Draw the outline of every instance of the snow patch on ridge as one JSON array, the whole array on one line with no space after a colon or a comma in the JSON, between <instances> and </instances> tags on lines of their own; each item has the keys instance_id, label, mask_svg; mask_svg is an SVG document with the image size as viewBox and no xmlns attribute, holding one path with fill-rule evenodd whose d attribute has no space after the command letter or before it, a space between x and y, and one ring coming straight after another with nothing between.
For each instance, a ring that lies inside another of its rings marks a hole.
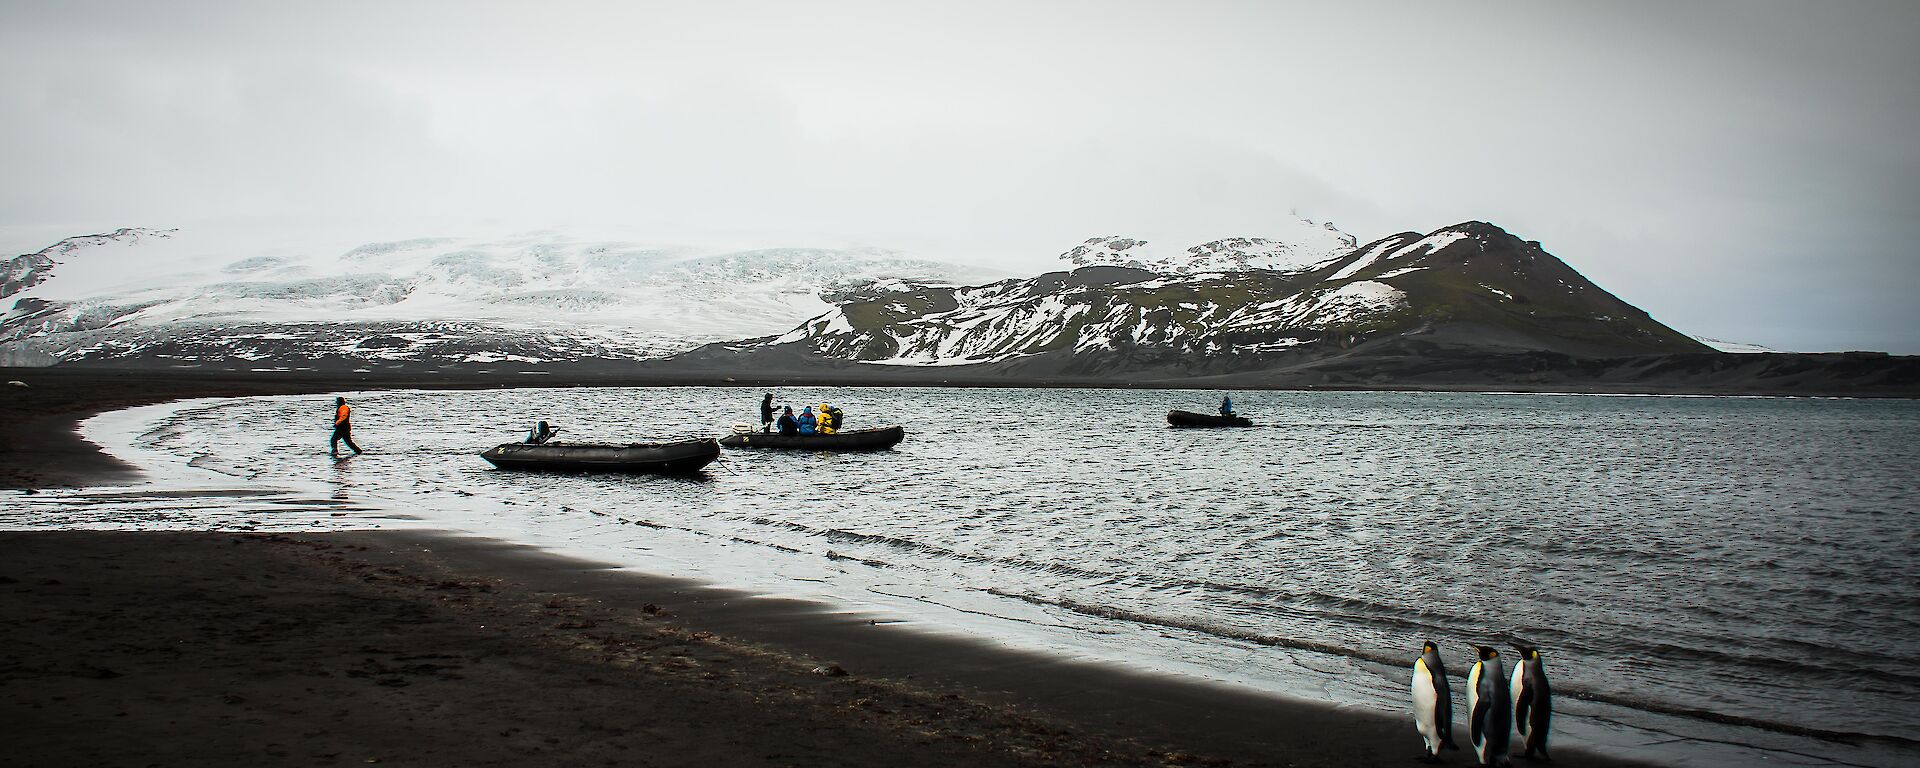
<instances>
[{"instance_id":1,"label":"snow patch on ridge","mask_svg":"<svg viewBox=\"0 0 1920 768\"><path fill-rule=\"evenodd\" d=\"M1744 354L1773 353L1780 353L1782 351L1756 344L1724 341L1693 334L1692 338L1721 352Z\"/></svg>"},{"instance_id":2,"label":"snow patch on ridge","mask_svg":"<svg viewBox=\"0 0 1920 768\"><path fill-rule=\"evenodd\" d=\"M1326 278L1326 281L1335 281L1347 279L1386 257L1390 253L1405 240L1392 238L1375 243L1357 255L1353 261L1332 275Z\"/></svg>"},{"instance_id":3,"label":"snow patch on ridge","mask_svg":"<svg viewBox=\"0 0 1920 768\"><path fill-rule=\"evenodd\" d=\"M1142 269L1165 275L1193 276L1202 274L1240 272L1255 269L1299 271L1310 265L1345 256L1355 248L1354 237L1329 224L1299 218L1277 222L1269 237L1235 237L1211 240L1187 247L1179 244L1190 242L1177 235L1147 237L1115 236L1094 237L1059 255L1069 269L1096 266L1110 266Z\"/></svg>"},{"instance_id":4,"label":"snow patch on ridge","mask_svg":"<svg viewBox=\"0 0 1920 768\"><path fill-rule=\"evenodd\" d=\"M1451 230L1444 230L1424 237L1412 238L1411 233L1382 240L1369 247L1352 262L1325 280L1330 282L1348 279L1377 263L1386 263L1409 257L1421 257L1438 252L1460 240L1475 237L1469 233ZM1402 274L1404 270L1393 274Z\"/></svg>"},{"instance_id":5,"label":"snow patch on ridge","mask_svg":"<svg viewBox=\"0 0 1920 768\"><path fill-rule=\"evenodd\" d=\"M1332 326L1364 321L1377 314L1392 311L1405 305L1407 298L1405 293L1387 284L1374 281L1355 281L1327 291L1308 291L1284 299L1250 306L1228 321L1227 327L1237 329L1275 327L1322 330Z\"/></svg>"}]
</instances>

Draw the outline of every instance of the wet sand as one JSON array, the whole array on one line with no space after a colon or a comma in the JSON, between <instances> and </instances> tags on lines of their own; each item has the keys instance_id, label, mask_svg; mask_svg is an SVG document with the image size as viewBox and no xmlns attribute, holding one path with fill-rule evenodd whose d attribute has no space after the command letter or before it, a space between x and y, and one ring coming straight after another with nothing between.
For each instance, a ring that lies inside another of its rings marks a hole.
<instances>
[{"instance_id":1,"label":"wet sand","mask_svg":"<svg viewBox=\"0 0 1920 768\"><path fill-rule=\"evenodd\" d=\"M0 713L14 733L32 735L9 745L8 764L49 766L334 764L477 765L935 765L1154 764L1176 758L1139 744L1075 733L1071 726L1012 708L867 675L855 664L844 676L815 673L816 661L716 635L679 618L673 591L649 592L667 607L603 603L593 595L539 590L506 558L453 558L495 566L480 575L423 552L440 542L385 533L299 537L207 534L58 532L0 534L0 603L9 619L0 630ZM528 557L519 564L537 573L549 565Z\"/></svg>"},{"instance_id":2,"label":"wet sand","mask_svg":"<svg viewBox=\"0 0 1920 768\"><path fill-rule=\"evenodd\" d=\"M491 540L390 532L275 535L204 533L0 532L0 719L30 738L12 740L8 762L23 765L219 765L396 763L414 765L1407 765L1420 749L1410 718L1264 696L1181 678L1002 649L988 642L879 623L802 602L749 597L678 580L620 571ZM0 455L0 477L49 485L124 479L127 471L72 434L73 422L94 410L191 396L365 390L384 384L353 380L241 381L206 385L71 376L38 396L41 452L16 439ZM1555 765L1627 765L1561 747ZM1446 756L1454 765L1474 762L1463 751Z\"/></svg>"}]
</instances>

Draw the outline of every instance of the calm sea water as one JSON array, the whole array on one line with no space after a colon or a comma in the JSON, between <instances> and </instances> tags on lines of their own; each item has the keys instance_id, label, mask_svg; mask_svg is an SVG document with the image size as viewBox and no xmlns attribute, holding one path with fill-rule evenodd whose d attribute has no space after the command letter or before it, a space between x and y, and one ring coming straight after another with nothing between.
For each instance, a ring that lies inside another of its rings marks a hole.
<instances>
[{"instance_id":1,"label":"calm sea water","mask_svg":"<svg viewBox=\"0 0 1920 768\"><path fill-rule=\"evenodd\" d=\"M1919 402L1892 401L1397 393L1232 392L1252 430L1169 430L1166 409L1210 410L1220 392L1104 390L786 389L776 395L795 406L831 401L847 409L850 427L904 423L910 437L893 451L865 454L730 451L700 479L506 473L474 455L544 418L562 427L561 439L620 441L714 434L755 417L759 390L674 388L367 393L356 397L356 437L370 455L335 464L323 452L332 399L312 396L200 402L104 417L89 432L156 469L156 486L46 494L0 500L0 523L10 527L310 527L420 524L468 530L770 593L795 594L999 641L1389 711L1405 709L1406 666L1426 638L1439 642L1455 675L1470 666L1470 642L1541 646L1558 695L1556 738L1684 764L1909 764L1920 759L1920 603Z\"/></svg>"}]
</instances>

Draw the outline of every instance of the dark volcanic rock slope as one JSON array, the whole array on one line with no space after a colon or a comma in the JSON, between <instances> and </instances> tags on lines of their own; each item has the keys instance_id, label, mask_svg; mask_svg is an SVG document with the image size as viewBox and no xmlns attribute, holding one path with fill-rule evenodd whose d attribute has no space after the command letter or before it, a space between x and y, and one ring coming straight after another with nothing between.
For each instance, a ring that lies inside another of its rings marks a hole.
<instances>
[{"instance_id":1,"label":"dark volcanic rock slope","mask_svg":"<svg viewBox=\"0 0 1920 768\"><path fill-rule=\"evenodd\" d=\"M1490 223L1469 222L1424 236L1409 231L1369 244L1334 275L1388 282L1406 293L1422 325L1394 329L1404 334L1431 333L1488 350L1525 349L1551 351L1578 357L1593 357L1711 351L1707 346L1652 319L1648 314L1598 287L1533 241L1522 241Z\"/></svg>"},{"instance_id":2,"label":"dark volcanic rock slope","mask_svg":"<svg viewBox=\"0 0 1920 768\"><path fill-rule=\"evenodd\" d=\"M1419 338L1425 354L1442 356L1536 352L1590 358L1712 351L1601 289L1540 247L1484 222L1469 222L1426 234L1400 233L1318 265L1296 270L1252 270L1169 275L1122 267L1091 267L976 287L872 289L837 296L837 308L780 337L711 346L678 357L669 366L777 369L823 365L948 369L955 374L988 373L1095 378L1216 375L1269 369L1359 353L1392 340Z\"/></svg>"}]
</instances>

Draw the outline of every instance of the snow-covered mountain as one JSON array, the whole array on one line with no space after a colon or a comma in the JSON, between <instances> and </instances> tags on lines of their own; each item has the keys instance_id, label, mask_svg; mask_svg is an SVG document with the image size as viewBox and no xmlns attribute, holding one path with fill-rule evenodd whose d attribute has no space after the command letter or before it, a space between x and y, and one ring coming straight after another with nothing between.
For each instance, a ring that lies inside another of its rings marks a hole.
<instances>
[{"instance_id":1,"label":"snow-covered mountain","mask_svg":"<svg viewBox=\"0 0 1920 768\"><path fill-rule=\"evenodd\" d=\"M1067 270L996 282L992 272L871 249L701 250L540 232L499 237L436 237L367 242L228 238L190 230L130 229L72 238L0 264L0 365L79 364L316 370L623 370L634 361L667 359L659 368L762 372L838 364L872 372L965 367L1030 375L1111 376L1149 368L1174 376L1253 370L1409 345L1496 354L1544 352L1579 358L1706 352L1726 345L1684 337L1598 287L1540 247L1483 222L1389 236L1364 245L1329 225L1299 219L1277 237L1217 239L1183 247L1180 239L1094 238L1060 255Z\"/></svg>"},{"instance_id":2,"label":"snow-covered mountain","mask_svg":"<svg viewBox=\"0 0 1920 768\"><path fill-rule=\"evenodd\" d=\"M718 252L624 242L576 239L550 232L495 238L425 238L367 243L311 241L297 244L238 242L191 231L126 229L68 239L40 251L0 263L0 296L13 304L0 318L0 364L127 360L184 365L350 368L362 363L478 363L650 358L717 341L776 333L831 306L824 298L883 279L897 285L947 285L991 279L995 273L878 250L786 248Z\"/></svg>"},{"instance_id":3,"label":"snow-covered mountain","mask_svg":"<svg viewBox=\"0 0 1920 768\"><path fill-rule=\"evenodd\" d=\"M1400 233L1318 263L1286 268L1188 272L1104 264L975 287L878 287L847 295L839 306L778 337L702 350L687 357L710 360L768 352L887 366L1013 365L1053 374L1096 375L1151 367L1190 371L1257 368L1278 361L1336 354L1370 341L1406 337L1479 350L1544 351L1580 357L1703 352L1709 349L1599 288L1538 246L1484 222L1470 222L1427 233ZM1138 246L1104 240L1118 254Z\"/></svg>"}]
</instances>

